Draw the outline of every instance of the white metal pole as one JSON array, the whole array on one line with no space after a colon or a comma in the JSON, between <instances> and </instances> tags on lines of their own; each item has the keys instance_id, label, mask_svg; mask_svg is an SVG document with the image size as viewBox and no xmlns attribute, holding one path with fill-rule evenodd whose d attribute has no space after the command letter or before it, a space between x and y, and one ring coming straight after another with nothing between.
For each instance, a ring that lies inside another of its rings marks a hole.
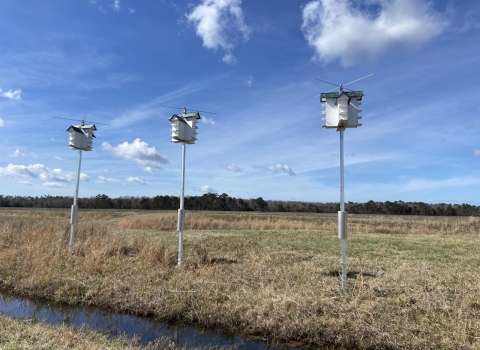
<instances>
[{"instance_id":1,"label":"white metal pole","mask_svg":"<svg viewBox=\"0 0 480 350\"><path fill-rule=\"evenodd\" d=\"M185 142L182 142L182 155L181 178L180 201L180 208L178 212L178 220L177 229L179 233L178 252L178 270L180 270L182 264L183 242L184 218L185 214L184 207L184 194L185 172L185 160L186 146Z\"/></svg>"},{"instance_id":2,"label":"white metal pole","mask_svg":"<svg viewBox=\"0 0 480 350\"><path fill-rule=\"evenodd\" d=\"M70 254L69 257L74 254L73 244L74 240L74 233L75 223L77 222L78 212L78 207L77 203L79 187L80 174L81 164L82 150L78 150L78 160L77 171L76 184L74 196L74 202L71 208L71 215L70 219L71 227L69 245L69 250Z\"/></svg>"},{"instance_id":3,"label":"white metal pole","mask_svg":"<svg viewBox=\"0 0 480 350\"><path fill-rule=\"evenodd\" d=\"M340 210L343 212L345 210L344 205L344 130L346 129L342 128L340 130Z\"/></svg>"},{"instance_id":4,"label":"white metal pole","mask_svg":"<svg viewBox=\"0 0 480 350\"><path fill-rule=\"evenodd\" d=\"M339 237L341 238L342 250L342 277L341 275L342 283L343 292L347 292L347 273L346 250L347 226L347 213L345 213L344 194L344 132L345 128L341 127L340 130L340 203L339 224Z\"/></svg>"}]
</instances>

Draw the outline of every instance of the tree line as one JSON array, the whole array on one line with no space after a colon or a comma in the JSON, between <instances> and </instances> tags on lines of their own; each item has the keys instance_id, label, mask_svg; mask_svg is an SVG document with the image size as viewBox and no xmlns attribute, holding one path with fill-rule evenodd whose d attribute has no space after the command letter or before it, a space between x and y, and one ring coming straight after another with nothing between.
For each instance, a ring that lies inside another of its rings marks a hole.
<instances>
[{"instance_id":1,"label":"tree line","mask_svg":"<svg viewBox=\"0 0 480 350\"><path fill-rule=\"evenodd\" d=\"M224 193L220 195L213 193L208 193L201 196L185 196L185 209L190 210L238 211L285 212L336 213L339 209L339 203L330 203L291 201L265 200L261 197L248 199L237 198L231 197ZM480 207L468 204L429 204L421 202L410 202L396 201L376 202L371 200L365 203L347 202L344 210L354 214L418 215L443 216L480 216ZM111 198L103 193L93 197L78 199L79 208L92 209L108 209L175 210L179 208L179 197L158 195L154 197L139 197L127 196ZM73 202L73 198L66 196L43 196L39 197L23 196L6 196L0 195L0 207L45 208L69 208Z\"/></svg>"}]
</instances>

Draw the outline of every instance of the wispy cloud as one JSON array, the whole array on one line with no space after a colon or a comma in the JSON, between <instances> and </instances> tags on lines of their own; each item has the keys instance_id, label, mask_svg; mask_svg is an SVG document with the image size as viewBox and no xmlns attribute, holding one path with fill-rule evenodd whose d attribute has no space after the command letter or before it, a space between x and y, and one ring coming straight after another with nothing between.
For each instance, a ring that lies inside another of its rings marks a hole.
<instances>
[{"instance_id":1,"label":"wispy cloud","mask_svg":"<svg viewBox=\"0 0 480 350\"><path fill-rule=\"evenodd\" d=\"M80 176L80 181L86 181L86 182L90 181L90 177L86 174L85 173L81 173Z\"/></svg>"},{"instance_id":2,"label":"wispy cloud","mask_svg":"<svg viewBox=\"0 0 480 350\"><path fill-rule=\"evenodd\" d=\"M33 186L33 184L29 181L18 181L18 185L19 184L27 186Z\"/></svg>"},{"instance_id":3,"label":"wispy cloud","mask_svg":"<svg viewBox=\"0 0 480 350\"><path fill-rule=\"evenodd\" d=\"M106 9L107 8L108 9L109 8L115 12L119 12L123 10L120 4L120 0L91 0L88 2L92 5L96 6L99 11L103 13L107 13ZM130 9L129 8L129 12L133 12L136 10ZM105 3L105 4L106 8L105 8L101 3Z\"/></svg>"},{"instance_id":4,"label":"wispy cloud","mask_svg":"<svg viewBox=\"0 0 480 350\"><path fill-rule=\"evenodd\" d=\"M44 186L54 188L61 188L66 187L63 183L55 182L46 182L42 185Z\"/></svg>"},{"instance_id":5,"label":"wispy cloud","mask_svg":"<svg viewBox=\"0 0 480 350\"><path fill-rule=\"evenodd\" d=\"M146 168L145 166L143 170L152 174L154 174L154 169L152 167L148 166Z\"/></svg>"},{"instance_id":6,"label":"wispy cloud","mask_svg":"<svg viewBox=\"0 0 480 350\"><path fill-rule=\"evenodd\" d=\"M2 118L0 118L0 127L3 127L4 126L4 122Z\"/></svg>"},{"instance_id":7,"label":"wispy cloud","mask_svg":"<svg viewBox=\"0 0 480 350\"><path fill-rule=\"evenodd\" d=\"M37 88L46 89L50 88L61 89L65 88L85 90L117 87L138 79L138 76L127 71L120 72L116 70L118 63L123 60L120 56L110 53L100 53L94 50L79 49L75 54L55 48L45 48L45 51L24 51L20 53L13 52L0 55L0 75L11 81L14 81L25 88ZM18 100L22 98L22 90L0 91L0 96L7 98Z\"/></svg>"},{"instance_id":8,"label":"wispy cloud","mask_svg":"<svg viewBox=\"0 0 480 350\"><path fill-rule=\"evenodd\" d=\"M220 167L229 171L236 172L240 172L244 171L236 164L232 163L222 163L224 164L220 164Z\"/></svg>"},{"instance_id":9,"label":"wispy cloud","mask_svg":"<svg viewBox=\"0 0 480 350\"><path fill-rule=\"evenodd\" d=\"M207 185L204 185L200 187L200 191L206 193L217 193L217 191L211 187Z\"/></svg>"},{"instance_id":10,"label":"wispy cloud","mask_svg":"<svg viewBox=\"0 0 480 350\"><path fill-rule=\"evenodd\" d=\"M251 30L245 23L242 9L241 8L241 0L203 0L201 4L195 7L192 12L186 15L187 20L196 27L196 34L202 38L204 47L215 50L221 47L225 52L223 62L230 64L234 64L236 60L232 53L237 34L240 34L244 40L248 40Z\"/></svg>"},{"instance_id":11,"label":"wispy cloud","mask_svg":"<svg viewBox=\"0 0 480 350\"><path fill-rule=\"evenodd\" d=\"M465 33L471 30L479 29L480 27L480 22L478 22L475 18L473 11L468 11L464 16L464 20L462 26L458 27L452 28L452 31L458 33Z\"/></svg>"},{"instance_id":12,"label":"wispy cloud","mask_svg":"<svg viewBox=\"0 0 480 350\"><path fill-rule=\"evenodd\" d=\"M76 174L72 172L64 171L60 169L50 169L42 164L32 164L27 166L23 165L18 165L10 164L6 167L0 167L0 177L13 179L14 178L37 178L43 181L58 182L71 182L76 180ZM90 177L86 174L82 173L80 175L80 181L89 181Z\"/></svg>"},{"instance_id":13,"label":"wispy cloud","mask_svg":"<svg viewBox=\"0 0 480 350\"><path fill-rule=\"evenodd\" d=\"M206 124L214 126L218 126L218 125L213 118L203 117L202 115L201 121Z\"/></svg>"},{"instance_id":14,"label":"wispy cloud","mask_svg":"<svg viewBox=\"0 0 480 350\"><path fill-rule=\"evenodd\" d=\"M114 178L109 178L102 176L98 176L96 181L94 182L97 183L104 183L102 184L111 183L117 183L122 181Z\"/></svg>"},{"instance_id":15,"label":"wispy cloud","mask_svg":"<svg viewBox=\"0 0 480 350\"><path fill-rule=\"evenodd\" d=\"M350 0L317 0L308 2L303 8L303 20L302 29L308 44L314 48L318 59L327 62L339 58L344 66L350 66L360 61L370 61L377 58L391 48L417 48L439 35L449 24L444 15L437 12L432 8L432 3L425 0L371 0L366 2L367 10L362 10ZM372 10L377 11L373 16ZM368 6L372 6L369 13Z\"/></svg>"},{"instance_id":16,"label":"wispy cloud","mask_svg":"<svg viewBox=\"0 0 480 350\"><path fill-rule=\"evenodd\" d=\"M146 183L146 182L137 177L129 177L125 180L128 182L133 183L137 183L143 185L147 184Z\"/></svg>"},{"instance_id":17,"label":"wispy cloud","mask_svg":"<svg viewBox=\"0 0 480 350\"><path fill-rule=\"evenodd\" d=\"M254 168L267 170L273 173L274 174L287 174L291 176L296 176L296 174L288 165L284 164L284 165L278 163L271 165L267 166L259 165L253 165Z\"/></svg>"},{"instance_id":18,"label":"wispy cloud","mask_svg":"<svg viewBox=\"0 0 480 350\"><path fill-rule=\"evenodd\" d=\"M17 149L11 154L9 155L12 157L25 157L25 154L19 151L21 150Z\"/></svg>"},{"instance_id":19,"label":"wispy cloud","mask_svg":"<svg viewBox=\"0 0 480 350\"><path fill-rule=\"evenodd\" d=\"M251 87L255 81L255 78L253 76L249 75L246 81L247 82L245 82L248 87Z\"/></svg>"},{"instance_id":20,"label":"wispy cloud","mask_svg":"<svg viewBox=\"0 0 480 350\"><path fill-rule=\"evenodd\" d=\"M480 157L480 149L475 149L474 152L474 156L476 157Z\"/></svg>"},{"instance_id":21,"label":"wispy cloud","mask_svg":"<svg viewBox=\"0 0 480 350\"><path fill-rule=\"evenodd\" d=\"M21 98L21 90L7 91L3 91L0 87L0 95L5 98L13 100L20 100Z\"/></svg>"},{"instance_id":22,"label":"wispy cloud","mask_svg":"<svg viewBox=\"0 0 480 350\"><path fill-rule=\"evenodd\" d=\"M169 164L168 159L164 156L159 154L154 147L148 147L147 143L138 138L131 143L125 142L116 146L112 146L107 142L102 143L102 149L112 154L116 157L124 159L128 161L133 161L143 166L145 171L151 172L155 169L161 169L162 164Z\"/></svg>"},{"instance_id":23,"label":"wispy cloud","mask_svg":"<svg viewBox=\"0 0 480 350\"><path fill-rule=\"evenodd\" d=\"M112 9L117 12L119 12L121 9L120 5L120 1L118 0L114 0L114 1L112 5Z\"/></svg>"},{"instance_id":24,"label":"wispy cloud","mask_svg":"<svg viewBox=\"0 0 480 350\"><path fill-rule=\"evenodd\" d=\"M118 128L137 123L148 118L158 116L158 106L164 104L171 100L190 95L200 90L218 79L218 77L215 77L210 80L204 80L200 82L195 82L181 87L177 89L161 95L145 103L135 106L129 110L117 113L120 116L113 119L108 123L114 128ZM164 113L168 116L168 111Z\"/></svg>"}]
</instances>

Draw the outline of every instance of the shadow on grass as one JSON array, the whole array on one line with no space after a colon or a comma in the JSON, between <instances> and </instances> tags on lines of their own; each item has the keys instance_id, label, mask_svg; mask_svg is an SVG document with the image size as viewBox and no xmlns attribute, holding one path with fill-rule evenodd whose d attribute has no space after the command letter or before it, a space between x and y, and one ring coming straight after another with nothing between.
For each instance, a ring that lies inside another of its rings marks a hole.
<instances>
[{"instance_id":1,"label":"shadow on grass","mask_svg":"<svg viewBox=\"0 0 480 350\"><path fill-rule=\"evenodd\" d=\"M376 275L368 272L350 271L348 271L347 274L347 278L350 278L355 279L359 276L361 275L364 277L376 277ZM328 271L330 272L323 273L323 275L333 277L337 277L341 276L341 271L333 270Z\"/></svg>"},{"instance_id":2,"label":"shadow on grass","mask_svg":"<svg viewBox=\"0 0 480 350\"><path fill-rule=\"evenodd\" d=\"M218 265L227 264L236 264L237 262L237 260L224 258L211 258L209 262L211 264L220 264Z\"/></svg>"}]
</instances>

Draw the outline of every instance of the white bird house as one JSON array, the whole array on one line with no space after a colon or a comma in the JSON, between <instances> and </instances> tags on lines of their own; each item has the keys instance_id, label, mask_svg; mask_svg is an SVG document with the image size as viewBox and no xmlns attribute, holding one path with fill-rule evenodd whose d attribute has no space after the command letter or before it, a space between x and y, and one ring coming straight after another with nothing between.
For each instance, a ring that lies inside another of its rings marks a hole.
<instances>
[{"instance_id":1,"label":"white bird house","mask_svg":"<svg viewBox=\"0 0 480 350\"><path fill-rule=\"evenodd\" d=\"M70 132L69 145L71 149L88 151L92 151L92 141L95 136L92 132L97 130L94 124L90 125L73 125L68 128L67 131Z\"/></svg>"},{"instance_id":2,"label":"white bird house","mask_svg":"<svg viewBox=\"0 0 480 350\"><path fill-rule=\"evenodd\" d=\"M188 113L184 110L182 114L175 114L169 119L172 123L172 129L171 142L178 143L194 144L197 139L197 120L201 118L199 112L194 112Z\"/></svg>"},{"instance_id":3,"label":"white bird house","mask_svg":"<svg viewBox=\"0 0 480 350\"><path fill-rule=\"evenodd\" d=\"M359 107L363 96L363 91L357 91L347 92L341 91L343 92L322 93L320 97L322 105L325 109L325 110L321 112L327 116L321 119L326 122L322 127L329 128L336 128L338 132L339 128L355 128L362 125L357 121L363 117L358 115L361 110Z\"/></svg>"}]
</instances>

